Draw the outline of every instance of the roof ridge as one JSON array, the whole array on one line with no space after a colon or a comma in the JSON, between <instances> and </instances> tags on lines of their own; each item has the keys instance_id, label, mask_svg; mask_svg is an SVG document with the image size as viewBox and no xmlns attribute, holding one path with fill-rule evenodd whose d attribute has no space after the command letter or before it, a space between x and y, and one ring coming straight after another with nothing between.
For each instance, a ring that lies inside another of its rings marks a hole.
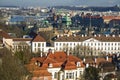
<instances>
[{"instance_id":1,"label":"roof ridge","mask_svg":"<svg viewBox=\"0 0 120 80\"><path fill-rule=\"evenodd\" d=\"M45 42L45 39L41 36L38 34L33 38L33 40L31 41L36 42Z\"/></svg>"}]
</instances>

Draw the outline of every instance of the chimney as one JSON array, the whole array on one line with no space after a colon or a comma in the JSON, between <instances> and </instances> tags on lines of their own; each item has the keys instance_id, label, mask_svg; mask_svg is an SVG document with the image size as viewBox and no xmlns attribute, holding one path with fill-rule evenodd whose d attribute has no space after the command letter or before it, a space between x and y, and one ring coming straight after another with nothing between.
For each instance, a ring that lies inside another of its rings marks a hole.
<instances>
[{"instance_id":1,"label":"chimney","mask_svg":"<svg viewBox=\"0 0 120 80\"><path fill-rule=\"evenodd\" d=\"M67 56L69 56L69 49L67 52Z\"/></svg>"},{"instance_id":2,"label":"chimney","mask_svg":"<svg viewBox=\"0 0 120 80\"><path fill-rule=\"evenodd\" d=\"M84 57L83 60L84 64L86 60Z\"/></svg>"},{"instance_id":3,"label":"chimney","mask_svg":"<svg viewBox=\"0 0 120 80\"><path fill-rule=\"evenodd\" d=\"M120 34L117 36L120 37Z\"/></svg>"},{"instance_id":4,"label":"chimney","mask_svg":"<svg viewBox=\"0 0 120 80\"><path fill-rule=\"evenodd\" d=\"M94 62L95 60L95 64L97 62L97 58L95 56Z\"/></svg>"},{"instance_id":5,"label":"chimney","mask_svg":"<svg viewBox=\"0 0 120 80\"><path fill-rule=\"evenodd\" d=\"M57 35L57 39L58 38L61 36Z\"/></svg>"},{"instance_id":6,"label":"chimney","mask_svg":"<svg viewBox=\"0 0 120 80\"><path fill-rule=\"evenodd\" d=\"M87 69L89 67L89 63L87 63L86 66Z\"/></svg>"},{"instance_id":7,"label":"chimney","mask_svg":"<svg viewBox=\"0 0 120 80\"><path fill-rule=\"evenodd\" d=\"M76 37L76 34L72 35L75 37Z\"/></svg>"},{"instance_id":8,"label":"chimney","mask_svg":"<svg viewBox=\"0 0 120 80\"><path fill-rule=\"evenodd\" d=\"M96 34L93 36L96 37Z\"/></svg>"},{"instance_id":9,"label":"chimney","mask_svg":"<svg viewBox=\"0 0 120 80\"><path fill-rule=\"evenodd\" d=\"M107 62L109 59L107 54L106 59Z\"/></svg>"},{"instance_id":10,"label":"chimney","mask_svg":"<svg viewBox=\"0 0 120 80\"><path fill-rule=\"evenodd\" d=\"M69 34L67 34L67 37L69 37Z\"/></svg>"},{"instance_id":11,"label":"chimney","mask_svg":"<svg viewBox=\"0 0 120 80\"><path fill-rule=\"evenodd\" d=\"M106 38L107 37L110 35L106 34Z\"/></svg>"},{"instance_id":12,"label":"chimney","mask_svg":"<svg viewBox=\"0 0 120 80\"><path fill-rule=\"evenodd\" d=\"M100 33L98 36L101 37Z\"/></svg>"},{"instance_id":13,"label":"chimney","mask_svg":"<svg viewBox=\"0 0 120 80\"><path fill-rule=\"evenodd\" d=\"M85 34L85 37L87 37L87 34Z\"/></svg>"},{"instance_id":14,"label":"chimney","mask_svg":"<svg viewBox=\"0 0 120 80\"><path fill-rule=\"evenodd\" d=\"M42 51L40 56L42 57L43 55Z\"/></svg>"},{"instance_id":15,"label":"chimney","mask_svg":"<svg viewBox=\"0 0 120 80\"><path fill-rule=\"evenodd\" d=\"M83 33L82 36L83 37L84 37Z\"/></svg>"},{"instance_id":16,"label":"chimney","mask_svg":"<svg viewBox=\"0 0 120 80\"><path fill-rule=\"evenodd\" d=\"M53 67L53 65L54 64L50 63L48 64L49 68Z\"/></svg>"},{"instance_id":17,"label":"chimney","mask_svg":"<svg viewBox=\"0 0 120 80\"><path fill-rule=\"evenodd\" d=\"M115 35L112 35L112 37L115 37Z\"/></svg>"},{"instance_id":18,"label":"chimney","mask_svg":"<svg viewBox=\"0 0 120 80\"><path fill-rule=\"evenodd\" d=\"M52 50L53 55L54 54L54 50Z\"/></svg>"},{"instance_id":19,"label":"chimney","mask_svg":"<svg viewBox=\"0 0 120 80\"><path fill-rule=\"evenodd\" d=\"M63 37L63 34L61 34L61 37Z\"/></svg>"}]
</instances>

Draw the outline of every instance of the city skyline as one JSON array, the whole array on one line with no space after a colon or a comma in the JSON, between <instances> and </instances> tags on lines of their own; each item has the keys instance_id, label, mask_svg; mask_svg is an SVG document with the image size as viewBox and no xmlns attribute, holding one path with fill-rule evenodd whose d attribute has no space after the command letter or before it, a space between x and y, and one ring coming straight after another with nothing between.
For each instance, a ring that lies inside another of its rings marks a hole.
<instances>
[{"instance_id":1,"label":"city skyline","mask_svg":"<svg viewBox=\"0 0 120 80\"><path fill-rule=\"evenodd\" d=\"M24 7L31 6L35 7L40 6L44 7L51 6L69 6L67 5L72 6L110 6L119 5L120 3L120 1L118 0L0 0L0 6L17 6Z\"/></svg>"}]
</instances>

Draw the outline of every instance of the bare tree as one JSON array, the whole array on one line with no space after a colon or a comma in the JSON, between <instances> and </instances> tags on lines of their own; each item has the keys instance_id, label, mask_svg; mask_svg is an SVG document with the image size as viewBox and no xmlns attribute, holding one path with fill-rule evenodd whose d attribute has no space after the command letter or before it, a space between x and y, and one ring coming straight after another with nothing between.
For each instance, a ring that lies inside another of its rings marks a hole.
<instances>
[{"instance_id":1,"label":"bare tree","mask_svg":"<svg viewBox=\"0 0 120 80\"><path fill-rule=\"evenodd\" d=\"M27 76L29 73L25 68L24 66L18 58L12 55L12 54L9 50L5 49L3 49L3 51L2 49L0 53L2 53L2 65L0 67L0 80L24 80L23 77L24 79L26 75Z\"/></svg>"}]
</instances>

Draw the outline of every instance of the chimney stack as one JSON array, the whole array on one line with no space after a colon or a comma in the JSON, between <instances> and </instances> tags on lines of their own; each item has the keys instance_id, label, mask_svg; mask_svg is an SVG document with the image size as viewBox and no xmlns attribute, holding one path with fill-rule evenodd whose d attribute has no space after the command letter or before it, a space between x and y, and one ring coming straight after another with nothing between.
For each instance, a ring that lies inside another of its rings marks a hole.
<instances>
[{"instance_id":1,"label":"chimney stack","mask_svg":"<svg viewBox=\"0 0 120 80\"><path fill-rule=\"evenodd\" d=\"M42 51L40 56L42 57L43 55Z\"/></svg>"},{"instance_id":2,"label":"chimney stack","mask_svg":"<svg viewBox=\"0 0 120 80\"><path fill-rule=\"evenodd\" d=\"M107 62L109 59L107 54L106 59Z\"/></svg>"},{"instance_id":3,"label":"chimney stack","mask_svg":"<svg viewBox=\"0 0 120 80\"><path fill-rule=\"evenodd\" d=\"M97 62L97 58L95 57L94 61L95 59L95 64Z\"/></svg>"},{"instance_id":4,"label":"chimney stack","mask_svg":"<svg viewBox=\"0 0 120 80\"><path fill-rule=\"evenodd\" d=\"M83 60L84 64L86 60L84 57Z\"/></svg>"}]
</instances>

